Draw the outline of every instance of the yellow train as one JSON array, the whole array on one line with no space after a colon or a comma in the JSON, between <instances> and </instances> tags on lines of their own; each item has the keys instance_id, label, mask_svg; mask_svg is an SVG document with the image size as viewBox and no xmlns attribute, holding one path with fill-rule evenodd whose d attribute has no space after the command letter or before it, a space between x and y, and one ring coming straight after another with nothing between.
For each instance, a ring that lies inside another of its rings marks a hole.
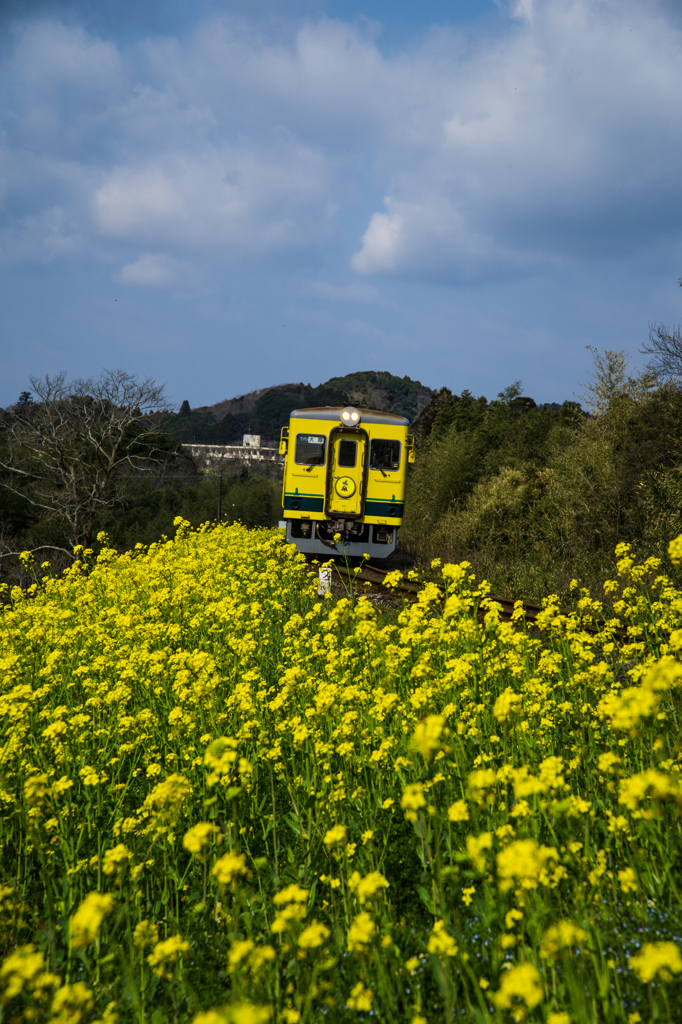
<instances>
[{"instance_id":1,"label":"yellow train","mask_svg":"<svg viewBox=\"0 0 682 1024\"><path fill-rule=\"evenodd\" d=\"M369 555L375 558L387 557L396 547L398 530L402 523L408 462L414 462L414 439L408 432L409 422L403 416L349 406L301 409L291 412L289 426L282 428L279 452L285 456L282 502L288 540L302 552L329 557L343 553L350 556ZM340 534L341 541L333 541Z\"/></svg>"}]
</instances>

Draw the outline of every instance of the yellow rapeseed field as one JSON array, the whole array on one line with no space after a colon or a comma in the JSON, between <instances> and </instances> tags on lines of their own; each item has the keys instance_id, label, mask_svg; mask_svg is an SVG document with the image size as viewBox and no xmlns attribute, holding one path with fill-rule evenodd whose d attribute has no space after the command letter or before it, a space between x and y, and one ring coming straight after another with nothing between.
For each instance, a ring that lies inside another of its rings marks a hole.
<instances>
[{"instance_id":1,"label":"yellow rapeseed field","mask_svg":"<svg viewBox=\"0 0 682 1024\"><path fill-rule=\"evenodd\" d=\"M627 546L619 548L618 578L608 583L616 614L592 634L583 626L603 620L603 608L575 583L578 613L562 616L555 597L547 597L538 632L501 622L487 585L474 580L467 563L439 566L447 599L433 583L400 613L380 614L367 598L319 599L308 565L278 532L233 526L192 530L178 519L176 537L126 554L84 551L64 580L41 576L0 615L0 1020L60 1024L175 1021L196 1024L311 1024L367 1020L389 1023L531 1021L546 1024L673 1024L682 1020L682 761L680 729L682 597L654 559L636 565ZM682 537L670 544L673 563L682 561Z\"/></svg>"}]
</instances>

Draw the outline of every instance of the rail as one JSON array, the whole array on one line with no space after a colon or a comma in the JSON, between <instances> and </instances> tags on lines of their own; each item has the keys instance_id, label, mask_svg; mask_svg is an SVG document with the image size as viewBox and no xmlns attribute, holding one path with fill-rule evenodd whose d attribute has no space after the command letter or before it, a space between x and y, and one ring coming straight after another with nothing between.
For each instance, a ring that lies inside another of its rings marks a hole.
<instances>
[{"instance_id":1,"label":"rail","mask_svg":"<svg viewBox=\"0 0 682 1024\"><path fill-rule=\"evenodd\" d=\"M390 571L366 563L357 571L335 563L333 567L333 574L348 587L354 581L369 583L380 592L388 590L413 603L417 602L424 584L404 578L387 587L385 581ZM500 606L500 619L504 622L516 621L513 617L519 601L490 594L485 600L493 602ZM527 625L534 626L538 616L544 609L539 605L526 602L520 602L523 612L523 617ZM595 622L581 622L580 627L585 632L596 635L602 631L605 624L600 621ZM619 639L630 639L625 629L619 628L612 634ZM482 619L485 611L479 609L478 616ZM438 587L444 600L445 595L442 587Z\"/></svg>"}]
</instances>

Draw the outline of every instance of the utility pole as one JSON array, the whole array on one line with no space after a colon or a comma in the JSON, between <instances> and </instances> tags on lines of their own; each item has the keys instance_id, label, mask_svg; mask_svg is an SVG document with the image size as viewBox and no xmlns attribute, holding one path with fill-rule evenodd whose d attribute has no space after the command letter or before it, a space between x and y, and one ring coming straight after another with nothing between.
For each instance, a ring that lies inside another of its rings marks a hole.
<instances>
[{"instance_id":1,"label":"utility pole","mask_svg":"<svg viewBox=\"0 0 682 1024\"><path fill-rule=\"evenodd\" d=\"M217 520L219 524L221 520L222 510L222 481L223 475L221 470L219 477L218 499L217 516Z\"/></svg>"}]
</instances>

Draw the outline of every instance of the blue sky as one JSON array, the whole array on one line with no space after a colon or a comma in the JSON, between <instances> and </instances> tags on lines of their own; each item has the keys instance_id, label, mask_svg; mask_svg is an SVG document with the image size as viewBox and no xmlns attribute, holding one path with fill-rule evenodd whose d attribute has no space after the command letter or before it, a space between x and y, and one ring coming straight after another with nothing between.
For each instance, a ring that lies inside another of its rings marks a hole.
<instances>
[{"instance_id":1,"label":"blue sky","mask_svg":"<svg viewBox=\"0 0 682 1024\"><path fill-rule=\"evenodd\" d=\"M538 401L562 401L578 392L591 367L587 345L629 350L635 367L651 321L674 325L682 319L682 9L671 0L423 0L419 3L352 0L98 0L5 0L0 17L0 264L1 407L15 401L31 375L64 370L75 377L117 366L165 382L172 403L207 404L260 387L290 381L318 382L354 369L379 369L491 398L515 379Z\"/></svg>"}]
</instances>

